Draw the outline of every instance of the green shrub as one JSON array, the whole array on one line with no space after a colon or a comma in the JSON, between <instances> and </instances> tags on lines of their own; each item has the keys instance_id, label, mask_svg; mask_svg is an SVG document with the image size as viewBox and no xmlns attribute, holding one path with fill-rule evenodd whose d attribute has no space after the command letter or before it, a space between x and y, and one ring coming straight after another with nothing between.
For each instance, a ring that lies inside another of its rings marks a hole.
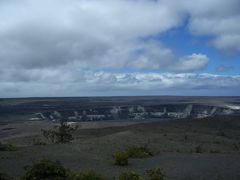
<instances>
[{"instance_id":1,"label":"green shrub","mask_svg":"<svg viewBox=\"0 0 240 180\"><path fill-rule=\"evenodd\" d=\"M129 172L125 172L119 175L119 180L143 180L143 179L140 175L133 171L127 171Z\"/></svg>"},{"instance_id":2,"label":"green shrub","mask_svg":"<svg viewBox=\"0 0 240 180\"><path fill-rule=\"evenodd\" d=\"M18 149L13 145L11 144L2 144L0 141L0 151L14 151Z\"/></svg>"},{"instance_id":3,"label":"green shrub","mask_svg":"<svg viewBox=\"0 0 240 180\"><path fill-rule=\"evenodd\" d=\"M0 180L10 180L11 179L10 176L5 173L0 171Z\"/></svg>"},{"instance_id":4,"label":"green shrub","mask_svg":"<svg viewBox=\"0 0 240 180\"><path fill-rule=\"evenodd\" d=\"M164 174L161 170L160 168L153 168L155 169L151 169L146 171L147 175L149 178L149 180L164 180L166 176Z\"/></svg>"},{"instance_id":5,"label":"green shrub","mask_svg":"<svg viewBox=\"0 0 240 180\"><path fill-rule=\"evenodd\" d=\"M153 156L153 154L147 146L148 145L144 145L144 146L137 147L137 146L128 147L126 150L126 152L129 158L145 158Z\"/></svg>"},{"instance_id":6,"label":"green shrub","mask_svg":"<svg viewBox=\"0 0 240 180\"><path fill-rule=\"evenodd\" d=\"M128 165L128 154L124 152L117 152L113 154L113 164L115 165L124 166Z\"/></svg>"},{"instance_id":7,"label":"green shrub","mask_svg":"<svg viewBox=\"0 0 240 180\"><path fill-rule=\"evenodd\" d=\"M71 180L105 180L105 179L103 175L93 170L88 170L84 171L80 173L71 173L68 179Z\"/></svg>"},{"instance_id":8,"label":"green shrub","mask_svg":"<svg viewBox=\"0 0 240 180\"><path fill-rule=\"evenodd\" d=\"M68 170L67 170L63 167L59 161L42 160L35 163L31 166L26 168L27 170L27 171L23 177L20 179L25 180L45 180L43 179L63 180L67 179L68 174Z\"/></svg>"}]
</instances>

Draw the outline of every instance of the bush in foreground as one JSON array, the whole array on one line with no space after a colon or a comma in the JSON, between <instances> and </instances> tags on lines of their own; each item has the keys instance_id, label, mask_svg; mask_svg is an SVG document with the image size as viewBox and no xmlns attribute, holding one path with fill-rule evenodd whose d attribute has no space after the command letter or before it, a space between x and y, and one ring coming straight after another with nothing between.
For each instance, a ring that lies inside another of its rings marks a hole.
<instances>
[{"instance_id":1,"label":"bush in foreground","mask_svg":"<svg viewBox=\"0 0 240 180\"><path fill-rule=\"evenodd\" d=\"M27 171L23 177L21 177L21 180L105 180L104 176L102 174L97 172L93 170L87 170L80 172L74 172L70 170L63 167L59 161L42 160L35 162L32 166L26 167ZM166 176L162 172L159 168L155 168L146 171L147 176L149 180L164 180ZM119 175L118 179L121 180L143 180L144 178L140 175L133 171L128 171ZM0 180L7 180L11 178L5 174L0 172ZM115 176L113 179L116 180Z\"/></svg>"},{"instance_id":2,"label":"bush in foreground","mask_svg":"<svg viewBox=\"0 0 240 180\"><path fill-rule=\"evenodd\" d=\"M128 171L130 172L125 172L119 175L119 180L143 180L143 179L140 175L133 171Z\"/></svg>"},{"instance_id":3,"label":"bush in foreground","mask_svg":"<svg viewBox=\"0 0 240 180\"><path fill-rule=\"evenodd\" d=\"M21 179L24 180L35 180L50 179L63 180L67 179L68 175L68 171L63 167L59 161L42 160L35 163L30 167L26 167L27 171L25 174Z\"/></svg>"},{"instance_id":4,"label":"bush in foreground","mask_svg":"<svg viewBox=\"0 0 240 180\"><path fill-rule=\"evenodd\" d=\"M0 180L10 180L11 179L10 176L5 173L0 171Z\"/></svg>"},{"instance_id":5,"label":"bush in foreground","mask_svg":"<svg viewBox=\"0 0 240 180\"><path fill-rule=\"evenodd\" d=\"M115 165L124 166L128 165L128 158L129 158L127 153L123 152L117 152L113 154L113 164Z\"/></svg>"},{"instance_id":6,"label":"bush in foreground","mask_svg":"<svg viewBox=\"0 0 240 180\"><path fill-rule=\"evenodd\" d=\"M32 166L26 167L27 171L23 177L22 176L21 180L103 180L105 179L102 174L99 173L93 170L88 170L80 172L73 172L68 169L64 168L59 161L43 160L42 160L35 162ZM1 177L0 180L2 180Z\"/></svg>"},{"instance_id":7,"label":"bush in foreground","mask_svg":"<svg viewBox=\"0 0 240 180\"><path fill-rule=\"evenodd\" d=\"M146 171L147 175L149 178L149 180L164 180L166 176L165 175L161 170L160 168L153 168L155 169L151 169Z\"/></svg>"}]
</instances>

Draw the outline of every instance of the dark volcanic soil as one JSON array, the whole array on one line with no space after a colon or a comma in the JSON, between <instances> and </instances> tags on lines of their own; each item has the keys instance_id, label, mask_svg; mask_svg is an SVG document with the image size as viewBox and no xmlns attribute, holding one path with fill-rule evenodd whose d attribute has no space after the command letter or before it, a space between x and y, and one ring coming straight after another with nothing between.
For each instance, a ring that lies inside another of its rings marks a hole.
<instances>
[{"instance_id":1,"label":"dark volcanic soil","mask_svg":"<svg viewBox=\"0 0 240 180\"><path fill-rule=\"evenodd\" d=\"M1 125L0 130L1 134L5 133L4 142L15 144L20 147L17 151L7 152L0 151L0 170L4 171L15 177L21 176L24 172L24 166L29 165L34 161L43 158L47 158L61 161L63 165L74 170L93 169L100 171L109 179L128 169L134 170L144 175L145 170L155 167L160 167L165 173L168 179L180 179L184 180L189 179L213 179L240 180L240 118L236 116L228 117L216 117L194 120L184 119L165 122L155 122L139 124L128 122L94 122L82 123L80 129L74 134L75 139L72 143L66 144L48 144L44 146L33 145L33 139L37 137L42 139L40 129L53 126L54 125L45 121L29 122L25 122L25 124L13 123L9 125ZM112 165L112 153L123 150L127 147L134 145L143 145L147 143L150 149L154 152L154 156L150 158L140 159L131 159L129 166L123 167L119 167ZM196 148L201 146L201 152L197 153ZM10 134L6 139L6 133Z\"/></svg>"}]
</instances>

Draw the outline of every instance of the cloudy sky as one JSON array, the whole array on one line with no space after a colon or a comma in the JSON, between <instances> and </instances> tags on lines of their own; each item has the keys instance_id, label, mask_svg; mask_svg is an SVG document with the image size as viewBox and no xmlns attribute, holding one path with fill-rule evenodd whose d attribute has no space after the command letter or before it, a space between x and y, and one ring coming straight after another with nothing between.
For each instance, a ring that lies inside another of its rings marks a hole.
<instances>
[{"instance_id":1,"label":"cloudy sky","mask_svg":"<svg viewBox=\"0 0 240 180\"><path fill-rule=\"evenodd\" d=\"M4 0L0 0L0 97L64 96L102 96L125 95L240 95L240 0L180 0L131 0Z\"/></svg>"}]
</instances>

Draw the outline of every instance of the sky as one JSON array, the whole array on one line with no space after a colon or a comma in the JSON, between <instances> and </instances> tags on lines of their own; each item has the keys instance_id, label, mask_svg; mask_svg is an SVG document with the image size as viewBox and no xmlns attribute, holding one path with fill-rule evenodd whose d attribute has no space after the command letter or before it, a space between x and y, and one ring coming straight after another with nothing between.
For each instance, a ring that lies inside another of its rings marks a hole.
<instances>
[{"instance_id":1,"label":"sky","mask_svg":"<svg viewBox=\"0 0 240 180\"><path fill-rule=\"evenodd\" d=\"M84 96L125 96L158 95L201 96L240 96L240 0L234 0L105 0L0 0L0 97L39 97Z\"/></svg>"}]
</instances>

